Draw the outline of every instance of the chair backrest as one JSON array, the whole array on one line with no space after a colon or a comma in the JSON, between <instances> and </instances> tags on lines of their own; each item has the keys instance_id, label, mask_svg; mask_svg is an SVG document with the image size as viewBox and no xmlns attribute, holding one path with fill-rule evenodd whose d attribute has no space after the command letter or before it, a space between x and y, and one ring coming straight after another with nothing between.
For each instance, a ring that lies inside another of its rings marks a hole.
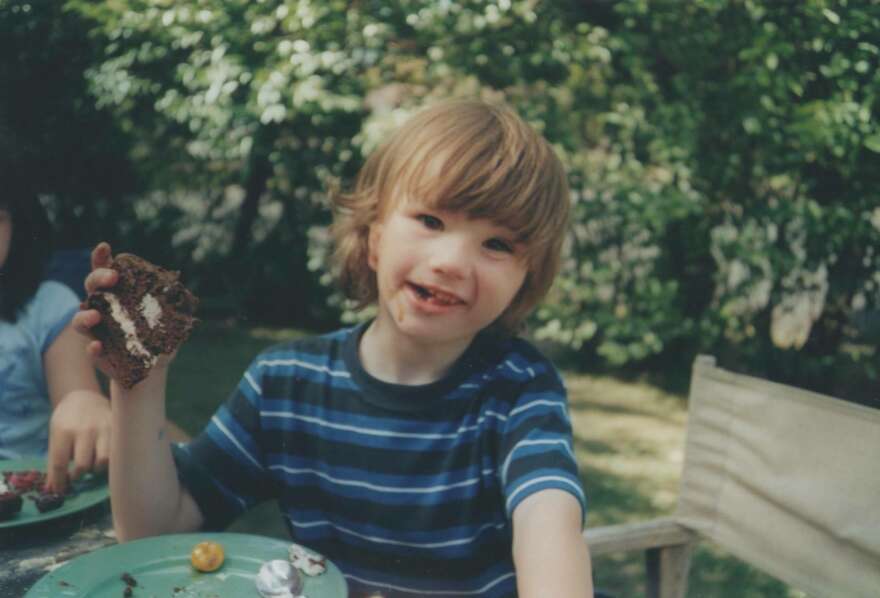
<instances>
[{"instance_id":1,"label":"chair backrest","mask_svg":"<svg viewBox=\"0 0 880 598\"><path fill-rule=\"evenodd\" d=\"M715 368L714 358L702 356L695 361L691 385L684 468L676 518L685 525L745 561L816 597L876 597L880 595L880 411L803 390Z\"/></svg>"}]
</instances>

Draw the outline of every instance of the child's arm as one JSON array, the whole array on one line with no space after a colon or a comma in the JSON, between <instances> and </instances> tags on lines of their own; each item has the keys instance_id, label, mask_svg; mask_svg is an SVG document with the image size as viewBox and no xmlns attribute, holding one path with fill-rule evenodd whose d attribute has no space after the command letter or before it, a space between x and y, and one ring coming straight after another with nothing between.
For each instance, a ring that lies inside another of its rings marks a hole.
<instances>
[{"instance_id":1,"label":"child's arm","mask_svg":"<svg viewBox=\"0 0 880 598\"><path fill-rule=\"evenodd\" d=\"M203 522L202 514L191 496L180 484L166 431L165 400L167 372L172 356L163 356L145 380L128 390L111 380L112 433L109 472L112 511L117 538L121 541L157 534L197 530ZM86 290L91 293L101 288L113 287L119 275L107 267L111 262L110 246L102 242L92 254L92 271L86 280ZM101 314L94 310L78 312L73 319L78 330L87 334L100 320ZM112 369L101 358L101 342L94 340L87 345L87 352L108 376L113 377Z\"/></svg>"},{"instance_id":2,"label":"child's arm","mask_svg":"<svg viewBox=\"0 0 880 598\"><path fill-rule=\"evenodd\" d=\"M75 480L88 471L103 471L107 466L111 432L111 415L109 402L101 392L94 369L85 351L88 338L76 332L72 326L68 326L58 336L44 354L43 362L48 391L53 410L50 422L47 472L49 488L57 492L64 492L68 484L68 469L70 462L74 460L74 469L69 479Z\"/></svg>"},{"instance_id":3,"label":"child's arm","mask_svg":"<svg viewBox=\"0 0 880 598\"><path fill-rule=\"evenodd\" d=\"M562 490L546 489L531 495L516 507L513 514L513 554L517 580L518 593L521 598L531 598L547 596L562 598L593 598L593 589L591 563L588 547L581 535L581 506L572 495Z\"/></svg>"},{"instance_id":4,"label":"child's arm","mask_svg":"<svg viewBox=\"0 0 880 598\"><path fill-rule=\"evenodd\" d=\"M201 512L192 497L179 482L176 466L172 456L165 415L165 393L167 378L167 362L156 366L147 378L130 390L126 390L115 382L111 382L111 392L113 431L109 472L112 512L117 539L122 542L142 537L167 533L193 531L201 527L203 520Z\"/></svg>"}]
</instances>

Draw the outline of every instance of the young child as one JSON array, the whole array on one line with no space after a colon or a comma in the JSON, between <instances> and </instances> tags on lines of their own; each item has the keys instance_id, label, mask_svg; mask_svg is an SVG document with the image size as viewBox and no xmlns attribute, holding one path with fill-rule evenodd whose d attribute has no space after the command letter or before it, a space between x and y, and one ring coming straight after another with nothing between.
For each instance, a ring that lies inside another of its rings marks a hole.
<instances>
[{"instance_id":1,"label":"young child","mask_svg":"<svg viewBox=\"0 0 880 598\"><path fill-rule=\"evenodd\" d=\"M61 283L42 279L43 267L48 255L48 225L45 214L36 198L7 189L13 199L0 199L0 459L15 459L48 454L48 486L57 491L65 491L70 478L75 479L88 471L105 469L110 448L111 413L109 401L101 393L95 370L85 350L89 338L77 333L69 323L79 307L79 299L69 287ZM75 466L68 476L71 460Z\"/></svg>"},{"instance_id":2,"label":"young child","mask_svg":"<svg viewBox=\"0 0 880 598\"><path fill-rule=\"evenodd\" d=\"M372 322L330 334L275 346L258 355L201 435L188 445L171 447L162 432L168 359L164 357L146 380L129 391L112 384L114 429L110 477L115 528L120 541L162 533L222 528L251 505L277 497L294 540L331 558L345 574L352 596L459 596L592 597L591 561L581 533L585 501L574 458L565 389L555 368L528 343L513 336L524 318L547 291L556 272L569 209L564 169L548 144L507 108L476 101L449 101L421 110L368 159L351 194L338 194L334 229L341 283L348 294L363 305L376 303L378 311ZM91 291L115 284L108 245L97 246L86 287ZM101 318L95 311L78 313L78 327L87 332ZM101 364L98 340L88 350Z\"/></svg>"}]
</instances>

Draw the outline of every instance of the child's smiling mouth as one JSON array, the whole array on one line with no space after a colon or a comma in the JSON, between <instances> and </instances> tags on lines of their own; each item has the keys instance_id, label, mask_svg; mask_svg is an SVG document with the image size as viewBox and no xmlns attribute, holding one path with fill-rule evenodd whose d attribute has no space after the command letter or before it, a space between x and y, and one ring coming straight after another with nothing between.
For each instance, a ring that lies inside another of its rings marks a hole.
<instances>
[{"instance_id":1,"label":"child's smiling mouth","mask_svg":"<svg viewBox=\"0 0 880 598\"><path fill-rule=\"evenodd\" d=\"M465 305L464 301L454 294L435 287L429 287L416 284L411 282L407 282L406 286L419 302L427 303L436 306L440 306L449 307L459 305Z\"/></svg>"}]
</instances>

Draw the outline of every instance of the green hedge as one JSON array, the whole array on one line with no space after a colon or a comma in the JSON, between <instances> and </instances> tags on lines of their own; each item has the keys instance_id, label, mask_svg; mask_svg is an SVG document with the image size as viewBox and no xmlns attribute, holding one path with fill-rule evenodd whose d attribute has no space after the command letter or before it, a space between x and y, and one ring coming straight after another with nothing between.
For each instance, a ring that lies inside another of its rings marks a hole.
<instances>
[{"instance_id":1,"label":"green hedge","mask_svg":"<svg viewBox=\"0 0 880 598\"><path fill-rule=\"evenodd\" d=\"M8 2L0 11L7 22L36 24L16 30L22 44L34 43L41 23L62 21L81 38L79 68L89 88L64 96L106 117L111 138L129 160L131 188L69 189L61 181L40 189L69 229L89 217L89 234L107 236L185 269L218 313L233 312L277 322L330 325L347 311L328 283L324 192L330 180L348 181L383 134L415 107L435 97L470 94L507 99L554 143L570 170L575 210L564 269L553 294L533 319L534 336L566 346L587 362L681 370L698 350L716 353L726 365L827 391L868 396L876 375L876 315L880 298L880 134L878 118L880 4L866 0L785 2L742 0L578 2L413 0L393 3L371 1L117 0L101 3L70 0L63 11L46 2L15 13ZM46 54L70 52L72 45L51 39ZM72 121L46 134L68 134L79 125Z\"/></svg>"}]
</instances>

